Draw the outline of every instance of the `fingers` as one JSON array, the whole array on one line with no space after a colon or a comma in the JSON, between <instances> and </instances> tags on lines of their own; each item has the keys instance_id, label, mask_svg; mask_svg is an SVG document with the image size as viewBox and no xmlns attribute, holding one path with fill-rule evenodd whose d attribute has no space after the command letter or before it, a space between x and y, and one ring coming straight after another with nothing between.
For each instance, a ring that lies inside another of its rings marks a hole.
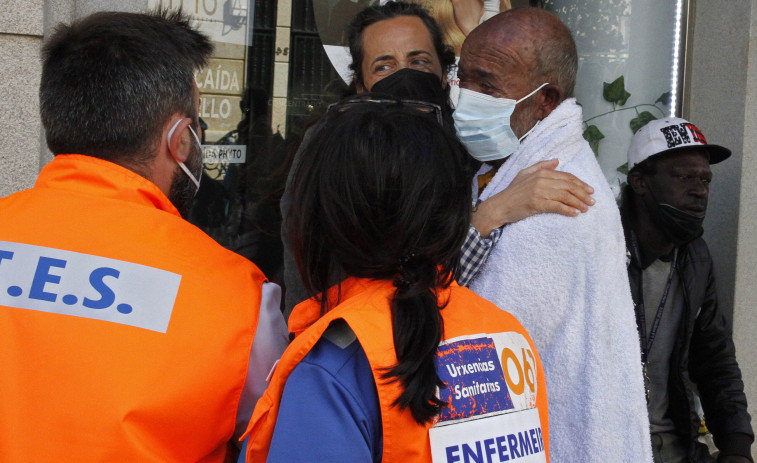
<instances>
[{"instance_id":1,"label":"fingers","mask_svg":"<svg viewBox=\"0 0 757 463\"><path fill-rule=\"evenodd\" d=\"M561 202L576 207L584 212L587 207L595 204L595 200L591 196L594 191L592 187L571 174L557 171L541 169L530 173L525 170L518 174L524 176L520 178L516 177L508 188L512 191L517 190L528 192L528 196Z\"/></svg>"},{"instance_id":2,"label":"fingers","mask_svg":"<svg viewBox=\"0 0 757 463\"><path fill-rule=\"evenodd\" d=\"M593 206L595 202L591 195L593 192L593 188L577 179L576 180L581 183L577 185L576 182L571 182L570 185L563 189L559 199L557 200L564 203L586 212L589 206Z\"/></svg>"},{"instance_id":3,"label":"fingers","mask_svg":"<svg viewBox=\"0 0 757 463\"><path fill-rule=\"evenodd\" d=\"M589 195L594 193L594 189L589 185L570 173L559 171L542 171L537 174L543 177L561 183L563 188L569 189L576 192L582 191Z\"/></svg>"},{"instance_id":4,"label":"fingers","mask_svg":"<svg viewBox=\"0 0 757 463\"><path fill-rule=\"evenodd\" d=\"M473 218L474 225L484 237L493 229L508 223L513 223L536 214L548 212L574 217L587 210L596 203L592 196L593 188L570 173L554 170L560 162L556 159L537 163L521 171L507 188L480 204L478 211Z\"/></svg>"},{"instance_id":5,"label":"fingers","mask_svg":"<svg viewBox=\"0 0 757 463\"><path fill-rule=\"evenodd\" d=\"M571 174L547 170L543 170L535 173L515 187L525 193L521 198L525 197L530 204L530 208L534 213L551 212L571 216L577 215L581 212L586 212L595 204L595 200L591 197L592 188Z\"/></svg>"},{"instance_id":6,"label":"fingers","mask_svg":"<svg viewBox=\"0 0 757 463\"><path fill-rule=\"evenodd\" d=\"M546 169L547 170L555 170L559 163L559 160L555 158L550 160L538 162L519 172L518 177L522 174L528 175L540 170Z\"/></svg>"},{"instance_id":7,"label":"fingers","mask_svg":"<svg viewBox=\"0 0 757 463\"><path fill-rule=\"evenodd\" d=\"M578 215L579 212L587 212L590 206L595 203L594 199L582 190L575 191L563 189L559 190L550 190L549 194L544 199L543 205L546 209L545 212L554 212L566 215ZM576 213L567 213L568 208Z\"/></svg>"},{"instance_id":8,"label":"fingers","mask_svg":"<svg viewBox=\"0 0 757 463\"><path fill-rule=\"evenodd\" d=\"M551 201L544 204L545 210L542 212L549 213L554 213L570 217L575 217L582 213L581 211L575 208L569 206L563 203Z\"/></svg>"},{"instance_id":9,"label":"fingers","mask_svg":"<svg viewBox=\"0 0 757 463\"><path fill-rule=\"evenodd\" d=\"M559 159L550 159L552 160L543 161L536 163L518 173L513 183L525 181L536 181L539 179L549 179L561 182L565 182L563 188L568 188L572 190L582 190L589 194L593 194L595 189L571 173L555 170L559 163Z\"/></svg>"}]
</instances>

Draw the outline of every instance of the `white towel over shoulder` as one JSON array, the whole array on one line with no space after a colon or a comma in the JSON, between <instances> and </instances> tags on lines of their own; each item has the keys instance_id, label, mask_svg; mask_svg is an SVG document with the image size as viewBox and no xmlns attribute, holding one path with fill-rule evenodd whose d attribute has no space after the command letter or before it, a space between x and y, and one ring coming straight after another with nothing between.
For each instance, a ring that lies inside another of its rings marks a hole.
<instances>
[{"instance_id":1,"label":"white towel over shoulder","mask_svg":"<svg viewBox=\"0 0 757 463\"><path fill-rule=\"evenodd\" d=\"M540 214L507 226L478 276L470 285L471 289L517 317L532 336L541 357L546 376L549 402L551 460L558 463L587 462L652 462L646 404L644 396L639 344L625 263L625 246L619 214L614 198L591 149L582 136L582 112L573 98L563 102L537 126L499 170L480 197L485 199L506 188L521 170L539 161L559 158L558 169L572 173L594 187L596 204L586 213L574 218L551 214Z\"/></svg>"}]
</instances>

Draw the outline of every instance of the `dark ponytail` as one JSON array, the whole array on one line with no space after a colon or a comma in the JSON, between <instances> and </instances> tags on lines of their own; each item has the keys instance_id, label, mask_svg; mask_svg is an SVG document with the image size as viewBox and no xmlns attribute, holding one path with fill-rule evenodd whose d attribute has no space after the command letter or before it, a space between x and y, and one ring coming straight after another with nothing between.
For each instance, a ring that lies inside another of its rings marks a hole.
<instances>
[{"instance_id":1,"label":"dark ponytail","mask_svg":"<svg viewBox=\"0 0 757 463\"><path fill-rule=\"evenodd\" d=\"M435 265L428 260L423 261L411 253L402 259L394 283L397 288L391 303L394 343L398 364L383 375L385 379L400 381L405 388L394 404L402 409L409 407L414 419L419 423L424 423L439 413L440 409L445 403L436 397L436 388L445 387L437 373L434 361L436 351L443 333L443 322L440 312L440 304L435 293L435 288L447 286L450 281L439 281L443 276L439 274Z\"/></svg>"},{"instance_id":2,"label":"dark ponytail","mask_svg":"<svg viewBox=\"0 0 757 463\"><path fill-rule=\"evenodd\" d=\"M398 363L387 370L383 377L389 381L400 381L404 389L394 404L402 409L409 408L417 423L424 423L433 418L444 404L436 396L436 388L444 386L435 369L435 354L444 331L440 311L447 302L437 297L438 290L449 286L459 265L460 250L470 222L471 193L469 172L466 168L467 153L454 135L441 127L434 116L404 104L350 104L346 109L329 111L303 153L294 173L291 212L286 225L291 247L306 288L313 295L326 292L334 275L393 281L396 289L391 302L393 337ZM322 308L327 311L336 301L321 298Z\"/></svg>"}]
</instances>

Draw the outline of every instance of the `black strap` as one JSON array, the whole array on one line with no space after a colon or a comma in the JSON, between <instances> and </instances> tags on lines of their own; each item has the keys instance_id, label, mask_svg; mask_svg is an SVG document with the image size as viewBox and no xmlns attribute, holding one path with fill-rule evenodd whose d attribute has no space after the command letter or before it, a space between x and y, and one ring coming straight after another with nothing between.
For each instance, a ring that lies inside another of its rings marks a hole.
<instances>
[{"instance_id":1,"label":"black strap","mask_svg":"<svg viewBox=\"0 0 757 463\"><path fill-rule=\"evenodd\" d=\"M639 302L636 306L636 312L637 322L642 346L642 360L645 365L648 361L648 357L652 347L661 320L672 283L674 273L677 263L677 255L678 249L675 247L673 258L667 280L649 335L647 337L646 318L643 291L643 274L639 276L638 285L638 294ZM641 257L638 242L635 234L632 229L630 232L631 244L631 250L637 262L641 263Z\"/></svg>"}]
</instances>

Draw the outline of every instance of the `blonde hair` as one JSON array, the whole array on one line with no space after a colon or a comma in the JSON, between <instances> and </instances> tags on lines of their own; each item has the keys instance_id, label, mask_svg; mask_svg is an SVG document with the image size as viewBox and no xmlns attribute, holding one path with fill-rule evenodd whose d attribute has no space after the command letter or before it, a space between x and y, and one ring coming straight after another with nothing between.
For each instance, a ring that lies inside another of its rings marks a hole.
<instances>
[{"instance_id":1,"label":"blonde hair","mask_svg":"<svg viewBox=\"0 0 757 463\"><path fill-rule=\"evenodd\" d=\"M454 8L451 0L405 0L411 3L419 4L428 10L439 25L444 35L445 44L452 48L456 56L460 56L462 45L466 37L457 25L454 12ZM511 9L511 0L499 0L500 5L499 10L501 12Z\"/></svg>"}]
</instances>

